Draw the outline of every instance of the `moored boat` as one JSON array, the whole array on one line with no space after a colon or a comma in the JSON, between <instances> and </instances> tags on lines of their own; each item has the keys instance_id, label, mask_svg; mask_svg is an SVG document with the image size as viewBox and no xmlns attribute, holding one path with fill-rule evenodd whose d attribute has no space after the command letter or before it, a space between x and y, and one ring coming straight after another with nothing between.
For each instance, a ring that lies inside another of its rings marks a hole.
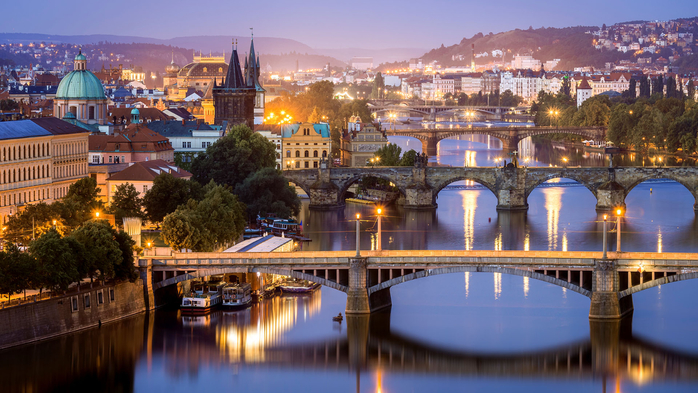
<instances>
[{"instance_id":1,"label":"moored boat","mask_svg":"<svg viewBox=\"0 0 698 393\"><path fill-rule=\"evenodd\" d=\"M223 287L222 293L223 297L222 304L225 309L241 309L250 306L252 302L252 294L251 285L248 283L235 284L229 284Z\"/></svg>"},{"instance_id":2,"label":"moored boat","mask_svg":"<svg viewBox=\"0 0 698 393\"><path fill-rule=\"evenodd\" d=\"M183 314L205 314L211 311L211 310L222 303L222 289L225 285L225 282L196 282L192 284L192 292L187 296L183 297L180 308Z\"/></svg>"},{"instance_id":3,"label":"moored boat","mask_svg":"<svg viewBox=\"0 0 698 393\"><path fill-rule=\"evenodd\" d=\"M321 286L320 284L311 282L306 280L292 279L288 279L279 285L282 293L307 293L312 292L317 289Z\"/></svg>"}]
</instances>

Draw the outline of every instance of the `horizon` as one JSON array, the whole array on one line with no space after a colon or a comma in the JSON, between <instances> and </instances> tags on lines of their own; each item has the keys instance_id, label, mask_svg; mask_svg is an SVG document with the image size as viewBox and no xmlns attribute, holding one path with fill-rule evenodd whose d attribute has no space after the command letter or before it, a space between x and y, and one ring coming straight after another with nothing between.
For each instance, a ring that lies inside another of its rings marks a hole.
<instances>
[{"instance_id":1,"label":"horizon","mask_svg":"<svg viewBox=\"0 0 698 393\"><path fill-rule=\"evenodd\" d=\"M427 16L417 8L393 1L378 3L361 0L354 3L350 11L344 6L313 0L304 3L304 7L288 7L287 3L276 0L265 0L253 4L245 2L234 4L218 1L209 6L220 10L212 14L204 14L179 23L182 9L191 8L191 2L178 1L138 3L139 10L129 11L132 18L119 18L105 25L103 15L113 15L111 4L90 2L78 0L67 8L58 3L40 0L36 3L41 12L29 14L22 3L11 3L4 6L6 14L14 17L4 21L4 33L17 33L76 36L102 35L131 36L164 40L195 36L249 36L252 26L257 38L291 39L316 49L364 49L375 50L404 48L429 50L435 48L453 45L480 32L484 34L545 27L561 28L577 26L600 26L639 20L651 21L693 18L690 13L698 13L692 0L668 0L659 11L653 3L640 4L626 0L614 4L614 8L628 11L610 20L609 14L597 12L608 7L608 2L593 0L581 8L576 4L557 4L553 7L541 0L527 3L525 7L511 0L497 3L475 4L447 1L442 1L428 8ZM66 23L65 18L76 17L75 7L87 11L79 23ZM163 23L145 23L141 15L154 15ZM25 31L26 26L40 26L44 32Z\"/></svg>"}]
</instances>

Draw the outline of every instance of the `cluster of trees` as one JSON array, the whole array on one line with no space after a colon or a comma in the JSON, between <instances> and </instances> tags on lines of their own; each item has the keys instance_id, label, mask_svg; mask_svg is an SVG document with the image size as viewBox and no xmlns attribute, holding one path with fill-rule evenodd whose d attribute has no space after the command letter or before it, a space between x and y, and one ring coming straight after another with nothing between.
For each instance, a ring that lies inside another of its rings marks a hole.
<instances>
[{"instance_id":1,"label":"cluster of trees","mask_svg":"<svg viewBox=\"0 0 698 393\"><path fill-rule=\"evenodd\" d=\"M524 101L522 97L513 94L512 90L507 90L501 94L500 94L498 90L493 93L482 94L482 92L474 93L469 96L465 93L460 93L456 95L450 93L444 94L444 105L450 106L454 105L463 106L496 106L515 107Z\"/></svg>"},{"instance_id":2,"label":"cluster of trees","mask_svg":"<svg viewBox=\"0 0 698 393\"><path fill-rule=\"evenodd\" d=\"M153 186L145 195L142 202L146 217L152 222L162 222L162 239L174 249L190 249L194 251L212 251L239 238L243 234L245 223L259 215L274 214L279 217L288 217L299 214L301 203L294 189L276 168L275 145L243 124L230 128L225 135L192 161L193 180L175 178L169 174L161 174L154 181Z\"/></svg>"},{"instance_id":3,"label":"cluster of trees","mask_svg":"<svg viewBox=\"0 0 698 393\"><path fill-rule=\"evenodd\" d=\"M11 99L3 99L5 100L0 100L0 111L14 111L19 109L19 104L15 101Z\"/></svg>"},{"instance_id":4,"label":"cluster of trees","mask_svg":"<svg viewBox=\"0 0 698 393\"><path fill-rule=\"evenodd\" d=\"M419 154L413 149L406 151L403 155L401 147L391 143L381 148L375 152L375 157L379 159L375 161L375 166L414 166L416 157Z\"/></svg>"},{"instance_id":5,"label":"cluster of trees","mask_svg":"<svg viewBox=\"0 0 698 393\"><path fill-rule=\"evenodd\" d=\"M291 115L294 121L325 122L330 123L332 142L332 157L339 157L341 142L341 130L346 128L346 123L352 115L358 115L365 122L372 122L372 117L365 100L355 100L347 102L343 102L334 98L334 83L327 81L312 83L305 92L294 94L283 92L281 96L266 104L266 111L270 113L280 113L282 110Z\"/></svg>"},{"instance_id":6,"label":"cluster of trees","mask_svg":"<svg viewBox=\"0 0 698 393\"><path fill-rule=\"evenodd\" d=\"M87 278L103 280L127 280L134 281L138 276L134 263L134 242L129 235L122 231L118 231L105 220L94 220L85 223L64 237L57 228L51 228L29 244L28 251L22 251L13 243L7 243L4 251L0 252L0 293L10 295L33 289L57 291L65 291L72 284Z\"/></svg>"},{"instance_id":7,"label":"cluster of trees","mask_svg":"<svg viewBox=\"0 0 698 393\"><path fill-rule=\"evenodd\" d=\"M605 95L598 95L588 99L577 109L575 100L563 92L553 95L541 91L531 109L535 116L535 124L543 126L601 126L608 127L607 138L618 146L638 150L645 151L651 148L664 149L672 152L681 151L691 154L698 150L697 136L698 128L698 106L693 98L695 90L692 84L689 85L689 93L685 94L671 77L666 79L660 78L652 79L642 78L639 83L632 81L629 89L619 97L610 98ZM650 91L657 92L649 96Z\"/></svg>"}]
</instances>

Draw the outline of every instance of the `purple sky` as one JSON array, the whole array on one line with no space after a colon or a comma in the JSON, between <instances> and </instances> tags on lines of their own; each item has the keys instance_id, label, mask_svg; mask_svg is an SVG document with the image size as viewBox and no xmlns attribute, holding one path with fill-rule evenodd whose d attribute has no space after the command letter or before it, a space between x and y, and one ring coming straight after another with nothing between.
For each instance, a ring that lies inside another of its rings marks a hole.
<instances>
[{"instance_id":1,"label":"purple sky","mask_svg":"<svg viewBox=\"0 0 698 393\"><path fill-rule=\"evenodd\" d=\"M342 48L351 47L368 48L409 47L428 48L455 43L478 32L499 32L516 28L561 27L577 25L600 25L632 20L662 20L698 16L698 0L665 0L660 2L644 0L589 1L513 0L485 1L460 1L438 0L423 1L329 0L284 1L280 0L210 0L201 2L176 0L161 1L151 0L113 2L78 0L66 2L51 0L37 0L32 2L12 1L4 2L0 32L40 33L73 35L82 34L102 34L133 35L160 38L196 35L246 35L253 26L257 36L291 38L315 48Z\"/></svg>"}]
</instances>

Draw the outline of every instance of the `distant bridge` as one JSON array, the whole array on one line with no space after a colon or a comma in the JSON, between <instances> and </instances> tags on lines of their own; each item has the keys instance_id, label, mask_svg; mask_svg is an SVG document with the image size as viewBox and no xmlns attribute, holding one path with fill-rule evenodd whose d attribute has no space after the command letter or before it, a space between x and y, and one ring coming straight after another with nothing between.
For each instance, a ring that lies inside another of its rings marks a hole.
<instances>
[{"instance_id":1,"label":"distant bridge","mask_svg":"<svg viewBox=\"0 0 698 393\"><path fill-rule=\"evenodd\" d=\"M405 136L417 138L422 142L422 151L431 156L437 156L437 146L439 141L457 136L470 134L487 135L499 139L502 143L504 152L512 152L516 150L519 142L524 139L529 137L538 135L561 134L577 135L584 138L598 141L605 140L606 131L606 127L453 127L455 128L433 129L418 128L410 129L386 129L387 136Z\"/></svg>"},{"instance_id":2,"label":"distant bridge","mask_svg":"<svg viewBox=\"0 0 698 393\"><path fill-rule=\"evenodd\" d=\"M456 114L460 112L465 113L473 113L472 119L483 118L493 120L500 120L503 114L514 112L516 108L493 106L442 106L411 104L377 103L369 104L368 110L373 114L390 113L403 113L407 112L424 116L428 119L435 120L437 114L451 113Z\"/></svg>"}]
</instances>

